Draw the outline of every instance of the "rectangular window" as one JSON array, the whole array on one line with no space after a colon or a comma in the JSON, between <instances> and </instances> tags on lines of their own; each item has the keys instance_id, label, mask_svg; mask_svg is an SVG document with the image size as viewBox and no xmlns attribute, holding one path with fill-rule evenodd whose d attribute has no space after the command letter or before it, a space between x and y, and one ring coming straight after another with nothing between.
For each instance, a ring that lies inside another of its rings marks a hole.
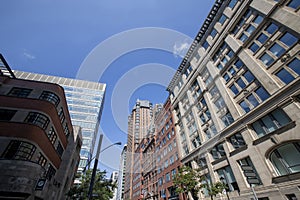
<instances>
[{"instance_id":1,"label":"rectangular window","mask_svg":"<svg viewBox=\"0 0 300 200\"><path fill-rule=\"evenodd\" d=\"M213 37L211 38L216 38L214 37L218 34L217 33L216 29L212 29L211 34L209 34Z\"/></svg>"},{"instance_id":2,"label":"rectangular window","mask_svg":"<svg viewBox=\"0 0 300 200\"><path fill-rule=\"evenodd\" d=\"M257 185L261 184L261 181L259 176L250 158L251 157L246 157L246 158L239 160L238 161L239 164L244 173L243 173L246 178L248 183L252 185Z\"/></svg>"},{"instance_id":3,"label":"rectangular window","mask_svg":"<svg viewBox=\"0 0 300 200\"><path fill-rule=\"evenodd\" d=\"M216 160L221 158L225 156L226 156L225 149L224 151L223 144L220 144L216 145L216 146L212 148L211 153L214 159Z\"/></svg>"},{"instance_id":4,"label":"rectangular window","mask_svg":"<svg viewBox=\"0 0 300 200\"><path fill-rule=\"evenodd\" d=\"M43 167L45 167L45 166L47 162L47 160L45 156L44 157L42 153L39 153L39 154L36 161L37 163L38 164Z\"/></svg>"},{"instance_id":5,"label":"rectangular window","mask_svg":"<svg viewBox=\"0 0 300 200\"><path fill-rule=\"evenodd\" d=\"M48 166L48 168L46 172L46 178L49 180L51 180L54 175L55 175L56 171L54 167L49 163Z\"/></svg>"},{"instance_id":6,"label":"rectangular window","mask_svg":"<svg viewBox=\"0 0 300 200\"><path fill-rule=\"evenodd\" d=\"M292 0L286 5L289 7L293 8L294 9L298 9L300 5L300 1L298 0Z\"/></svg>"},{"instance_id":7,"label":"rectangular window","mask_svg":"<svg viewBox=\"0 0 300 200\"><path fill-rule=\"evenodd\" d=\"M227 113L223 116L221 118L222 121L226 127L230 125L230 124L234 122L234 120L230 112Z\"/></svg>"},{"instance_id":8,"label":"rectangular window","mask_svg":"<svg viewBox=\"0 0 300 200\"><path fill-rule=\"evenodd\" d=\"M219 169L217 171L219 178L221 181L221 182L225 183L228 188L229 192L230 191L238 190L239 191L238 185L235 178L232 170L230 166L226 166L226 167Z\"/></svg>"},{"instance_id":9,"label":"rectangular window","mask_svg":"<svg viewBox=\"0 0 300 200\"><path fill-rule=\"evenodd\" d=\"M57 146L56 151L60 157L62 157L64 150L60 142L58 142Z\"/></svg>"},{"instance_id":10,"label":"rectangular window","mask_svg":"<svg viewBox=\"0 0 300 200\"><path fill-rule=\"evenodd\" d=\"M30 92L31 94L32 89L25 88L13 87L8 94L8 96L22 97L26 97L29 96Z\"/></svg>"},{"instance_id":11,"label":"rectangular window","mask_svg":"<svg viewBox=\"0 0 300 200\"><path fill-rule=\"evenodd\" d=\"M13 117L17 111L15 110L4 109L0 109L0 121L10 121Z\"/></svg>"},{"instance_id":12,"label":"rectangular window","mask_svg":"<svg viewBox=\"0 0 300 200\"><path fill-rule=\"evenodd\" d=\"M241 134L239 133L238 133L234 135L229 138L230 140L230 142L235 149L237 149L245 145L246 144Z\"/></svg>"},{"instance_id":13,"label":"rectangular window","mask_svg":"<svg viewBox=\"0 0 300 200\"><path fill-rule=\"evenodd\" d=\"M223 13L222 15L219 19L219 23L222 25L223 25L227 18Z\"/></svg>"},{"instance_id":14,"label":"rectangular window","mask_svg":"<svg viewBox=\"0 0 300 200\"><path fill-rule=\"evenodd\" d=\"M25 120L25 122L36 125L45 130L47 127L50 121L48 117L43 114L35 112L30 112L27 116Z\"/></svg>"},{"instance_id":15,"label":"rectangular window","mask_svg":"<svg viewBox=\"0 0 300 200\"><path fill-rule=\"evenodd\" d=\"M253 123L252 126L258 137L261 137L273 131L274 131L287 124L291 121L289 117L287 116L285 112L284 112L280 109L276 109L270 113Z\"/></svg>"},{"instance_id":16,"label":"rectangular window","mask_svg":"<svg viewBox=\"0 0 300 200\"><path fill-rule=\"evenodd\" d=\"M57 136L57 135L53 127L51 127L47 135L51 143L54 144L56 140Z\"/></svg>"},{"instance_id":17,"label":"rectangular window","mask_svg":"<svg viewBox=\"0 0 300 200\"><path fill-rule=\"evenodd\" d=\"M228 5L229 8L233 9L237 3L239 1L237 0L231 0Z\"/></svg>"}]
</instances>

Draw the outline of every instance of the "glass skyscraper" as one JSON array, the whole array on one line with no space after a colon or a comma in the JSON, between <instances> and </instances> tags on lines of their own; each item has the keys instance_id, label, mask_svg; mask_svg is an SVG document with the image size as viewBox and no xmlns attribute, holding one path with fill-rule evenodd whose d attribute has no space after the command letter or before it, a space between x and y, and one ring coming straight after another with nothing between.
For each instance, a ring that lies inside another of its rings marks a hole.
<instances>
[{"instance_id":1,"label":"glass skyscraper","mask_svg":"<svg viewBox=\"0 0 300 200\"><path fill-rule=\"evenodd\" d=\"M56 83L60 85L64 88L72 124L82 127L83 144L82 145L80 155L81 160L79 164L78 171L82 171L89 163L92 158L94 146L95 146L98 130L102 112L104 100L106 85L101 83L94 82L60 77L38 74L26 72L14 71L14 73L17 78L24 79L40 81Z\"/></svg>"}]
</instances>

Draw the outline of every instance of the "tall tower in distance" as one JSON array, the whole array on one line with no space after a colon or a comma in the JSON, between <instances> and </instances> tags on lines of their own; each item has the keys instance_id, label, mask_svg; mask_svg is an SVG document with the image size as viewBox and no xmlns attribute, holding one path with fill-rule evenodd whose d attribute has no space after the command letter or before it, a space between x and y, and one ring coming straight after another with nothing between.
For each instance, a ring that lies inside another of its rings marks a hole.
<instances>
[{"instance_id":1,"label":"tall tower in distance","mask_svg":"<svg viewBox=\"0 0 300 200\"><path fill-rule=\"evenodd\" d=\"M14 71L14 73L17 78L31 80L47 82L54 83L58 84L64 88L66 96L69 111L71 119L72 125L80 126L82 129L83 144L82 145L80 155L80 162L78 168L79 172L85 169L92 158L94 148L96 141L99 126L104 102L104 98L105 94L106 84L82 80L79 80L54 76L18 71Z\"/></svg>"},{"instance_id":2,"label":"tall tower in distance","mask_svg":"<svg viewBox=\"0 0 300 200\"><path fill-rule=\"evenodd\" d=\"M146 137L151 121L153 114L153 110L152 103L151 103L147 100L140 100L138 99L132 110L131 114L128 118L128 127L127 150L127 158L126 167L125 184L124 199L130 199L132 195L132 189L133 169L133 165L134 153L137 147L143 138Z\"/></svg>"}]
</instances>

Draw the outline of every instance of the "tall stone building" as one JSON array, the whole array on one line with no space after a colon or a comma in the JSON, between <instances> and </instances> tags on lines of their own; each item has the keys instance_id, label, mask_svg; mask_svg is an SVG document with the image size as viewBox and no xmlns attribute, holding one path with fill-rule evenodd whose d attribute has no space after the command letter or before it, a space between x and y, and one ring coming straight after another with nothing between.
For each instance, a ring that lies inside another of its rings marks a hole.
<instances>
[{"instance_id":1,"label":"tall stone building","mask_svg":"<svg viewBox=\"0 0 300 200\"><path fill-rule=\"evenodd\" d=\"M92 158L93 152L95 145L99 126L103 108L105 94L106 84L82 80L73 79L34 73L24 72L18 71L14 71L16 77L24 79L31 80L41 81L55 83L61 85L66 93L66 97L71 119L73 125L80 126L82 129L83 144L80 153L80 161L78 171L80 172L86 168Z\"/></svg>"},{"instance_id":2,"label":"tall stone building","mask_svg":"<svg viewBox=\"0 0 300 200\"><path fill-rule=\"evenodd\" d=\"M134 159L138 159L139 153L135 155L136 150L140 143L146 136L152 119L153 111L152 103L146 100L137 100L131 114L128 118L128 127L127 150L126 171L125 178L124 199L131 199L133 195L133 176L137 176L134 171L134 165ZM140 171L135 172L140 174ZM141 165L139 163L135 165Z\"/></svg>"},{"instance_id":3,"label":"tall stone building","mask_svg":"<svg viewBox=\"0 0 300 200\"><path fill-rule=\"evenodd\" d=\"M79 156L82 140L80 127L72 127L71 121L63 88L57 84L26 80L17 79L11 70L3 70L3 66L8 65L1 54L0 56L1 60L0 65L0 135L0 165L1 173L0 177L1 181L0 186L0 199L26 199L30 200L37 199L66 199L65 195L73 182L80 158Z\"/></svg>"},{"instance_id":4,"label":"tall stone building","mask_svg":"<svg viewBox=\"0 0 300 200\"><path fill-rule=\"evenodd\" d=\"M168 87L175 120L178 143L181 153L181 161L186 165L201 169L201 173L205 178L203 183L212 183L218 181L224 182L228 188L226 193L220 194L217 198L244 199L256 198L261 199L299 199L300 171L300 114L300 58L299 54L300 48L299 41L300 27L299 0L217 0L214 5ZM203 199L209 199L208 191L204 189L198 196Z\"/></svg>"}]
</instances>

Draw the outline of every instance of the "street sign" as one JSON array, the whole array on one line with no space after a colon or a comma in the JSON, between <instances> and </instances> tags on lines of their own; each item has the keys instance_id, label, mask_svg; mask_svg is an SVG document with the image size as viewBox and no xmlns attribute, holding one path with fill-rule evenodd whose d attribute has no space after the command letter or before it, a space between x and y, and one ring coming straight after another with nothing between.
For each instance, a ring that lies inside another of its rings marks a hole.
<instances>
[{"instance_id":1,"label":"street sign","mask_svg":"<svg viewBox=\"0 0 300 200\"><path fill-rule=\"evenodd\" d=\"M43 190L43 188L46 182L46 179L44 178L40 178L37 182L35 189L36 190Z\"/></svg>"}]
</instances>

